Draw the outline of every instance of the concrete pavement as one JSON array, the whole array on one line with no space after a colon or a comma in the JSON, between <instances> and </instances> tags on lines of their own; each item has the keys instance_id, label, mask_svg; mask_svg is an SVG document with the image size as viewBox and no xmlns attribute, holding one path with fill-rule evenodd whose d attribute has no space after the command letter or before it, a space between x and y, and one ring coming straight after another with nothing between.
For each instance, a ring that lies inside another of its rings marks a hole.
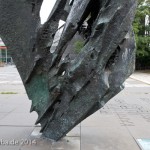
<instances>
[{"instance_id":1,"label":"concrete pavement","mask_svg":"<svg viewBox=\"0 0 150 150\"><path fill-rule=\"evenodd\" d=\"M131 74L131 78L145 83L150 85L150 70L146 70L142 71L136 71L132 76Z\"/></svg>"},{"instance_id":2,"label":"concrete pavement","mask_svg":"<svg viewBox=\"0 0 150 150\"><path fill-rule=\"evenodd\" d=\"M26 95L25 91L15 67L8 67L0 68L0 93L6 92L11 93L16 92L16 94L0 94L0 150L66 150L141 150L136 141L137 139L146 138L150 138L150 129L149 131L150 123L150 85L140 81L129 78L125 84L126 88L105 105L102 109L98 111L94 114L86 119L69 133L68 132L67 136L57 143L53 141L43 138L39 133L40 125L36 126L34 124L37 118L37 114L35 112L30 114L29 112L31 104L31 102Z\"/></svg>"}]
</instances>

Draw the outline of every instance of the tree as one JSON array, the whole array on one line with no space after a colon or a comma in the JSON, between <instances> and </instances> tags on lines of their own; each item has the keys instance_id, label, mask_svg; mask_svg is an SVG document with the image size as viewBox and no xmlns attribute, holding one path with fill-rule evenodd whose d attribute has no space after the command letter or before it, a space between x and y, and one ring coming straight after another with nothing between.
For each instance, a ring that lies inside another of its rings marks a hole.
<instances>
[{"instance_id":1,"label":"tree","mask_svg":"<svg viewBox=\"0 0 150 150\"><path fill-rule=\"evenodd\" d=\"M136 39L137 47L137 54L136 52L137 60L137 68L143 67L146 66L150 66L150 28L149 24L145 25L145 20L146 16L150 16L150 0L144 1L146 0L138 0L138 5L136 14L133 26L134 28L135 35ZM149 19L148 17L149 21L147 22L150 22L150 17Z\"/></svg>"},{"instance_id":2,"label":"tree","mask_svg":"<svg viewBox=\"0 0 150 150\"><path fill-rule=\"evenodd\" d=\"M0 0L0 34L3 40L11 54L19 72L27 92L28 96L32 101L31 112L35 110L38 114L38 119L36 123L40 123L42 128L41 131L45 137L57 140L66 135L70 130L87 117L102 107L113 97L122 90L124 81L131 75L134 70L135 52L135 46L134 35L132 29L132 23L134 18L136 6L136 0L115 0L111 1L107 0L80 0L72 1L70 6L69 4L70 0L57 0L57 1L47 21L44 25L41 26L39 14L43 0ZM77 57L73 60L70 60L69 55L63 58L67 45L79 30L88 16L89 17L87 29L88 35L86 41ZM58 28L59 20L64 20L66 23L59 42L56 48L55 52L51 53L50 50L56 33Z\"/></svg>"}]
</instances>

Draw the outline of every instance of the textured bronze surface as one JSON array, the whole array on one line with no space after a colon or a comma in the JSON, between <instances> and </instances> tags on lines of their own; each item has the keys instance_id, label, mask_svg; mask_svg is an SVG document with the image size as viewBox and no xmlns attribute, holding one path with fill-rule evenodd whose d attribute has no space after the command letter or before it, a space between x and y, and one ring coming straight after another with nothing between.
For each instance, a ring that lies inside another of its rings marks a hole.
<instances>
[{"instance_id":1,"label":"textured bronze surface","mask_svg":"<svg viewBox=\"0 0 150 150\"><path fill-rule=\"evenodd\" d=\"M40 123L42 127L41 131L43 135L54 140L58 140L64 136L74 127L87 117L102 107L114 96L123 89L123 83L132 73L134 69L135 55L135 44L134 35L132 29L132 20L133 22L136 6L136 0L71 0L57 0L57 1L47 21L42 26L41 24L39 14L43 0L0 0L0 35L11 53L11 54L19 72L27 92L28 96L32 101L31 112L35 110L38 114L38 119L36 123ZM79 33L85 43L80 52L74 59L70 59L69 54L64 57L63 56L68 46L77 33ZM57 32L58 26L60 19L66 22L58 44L54 52L50 52L50 49L53 43L55 33Z\"/></svg>"}]
</instances>

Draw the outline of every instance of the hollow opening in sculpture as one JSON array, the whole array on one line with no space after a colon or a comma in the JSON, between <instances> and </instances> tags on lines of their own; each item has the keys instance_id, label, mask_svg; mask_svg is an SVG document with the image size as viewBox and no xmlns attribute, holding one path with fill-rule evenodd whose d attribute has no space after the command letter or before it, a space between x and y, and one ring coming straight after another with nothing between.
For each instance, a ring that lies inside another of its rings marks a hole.
<instances>
[{"instance_id":1,"label":"hollow opening in sculpture","mask_svg":"<svg viewBox=\"0 0 150 150\"><path fill-rule=\"evenodd\" d=\"M41 23L44 24L47 20L55 4L57 0L43 0L43 1L40 12Z\"/></svg>"}]
</instances>

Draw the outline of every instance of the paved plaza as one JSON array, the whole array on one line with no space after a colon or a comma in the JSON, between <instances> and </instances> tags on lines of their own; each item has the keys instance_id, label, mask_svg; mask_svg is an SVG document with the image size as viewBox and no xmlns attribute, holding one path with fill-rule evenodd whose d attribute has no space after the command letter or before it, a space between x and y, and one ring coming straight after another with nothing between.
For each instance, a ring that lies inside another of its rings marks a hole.
<instances>
[{"instance_id":1,"label":"paved plaza","mask_svg":"<svg viewBox=\"0 0 150 150\"><path fill-rule=\"evenodd\" d=\"M35 126L34 124L37 118L37 114L34 112L30 114L29 112L30 110L31 102L28 98L25 91L15 66L9 66L5 67L0 67L0 150L142 150L137 143L137 139L150 139L150 86L149 79L150 81L150 76L149 72L137 72L132 75L125 83L126 87L124 90L107 103L102 109L98 111L94 114L86 119L80 124L67 134L65 138L57 142L52 141L48 139L43 138L39 133L40 125Z\"/></svg>"}]
</instances>

